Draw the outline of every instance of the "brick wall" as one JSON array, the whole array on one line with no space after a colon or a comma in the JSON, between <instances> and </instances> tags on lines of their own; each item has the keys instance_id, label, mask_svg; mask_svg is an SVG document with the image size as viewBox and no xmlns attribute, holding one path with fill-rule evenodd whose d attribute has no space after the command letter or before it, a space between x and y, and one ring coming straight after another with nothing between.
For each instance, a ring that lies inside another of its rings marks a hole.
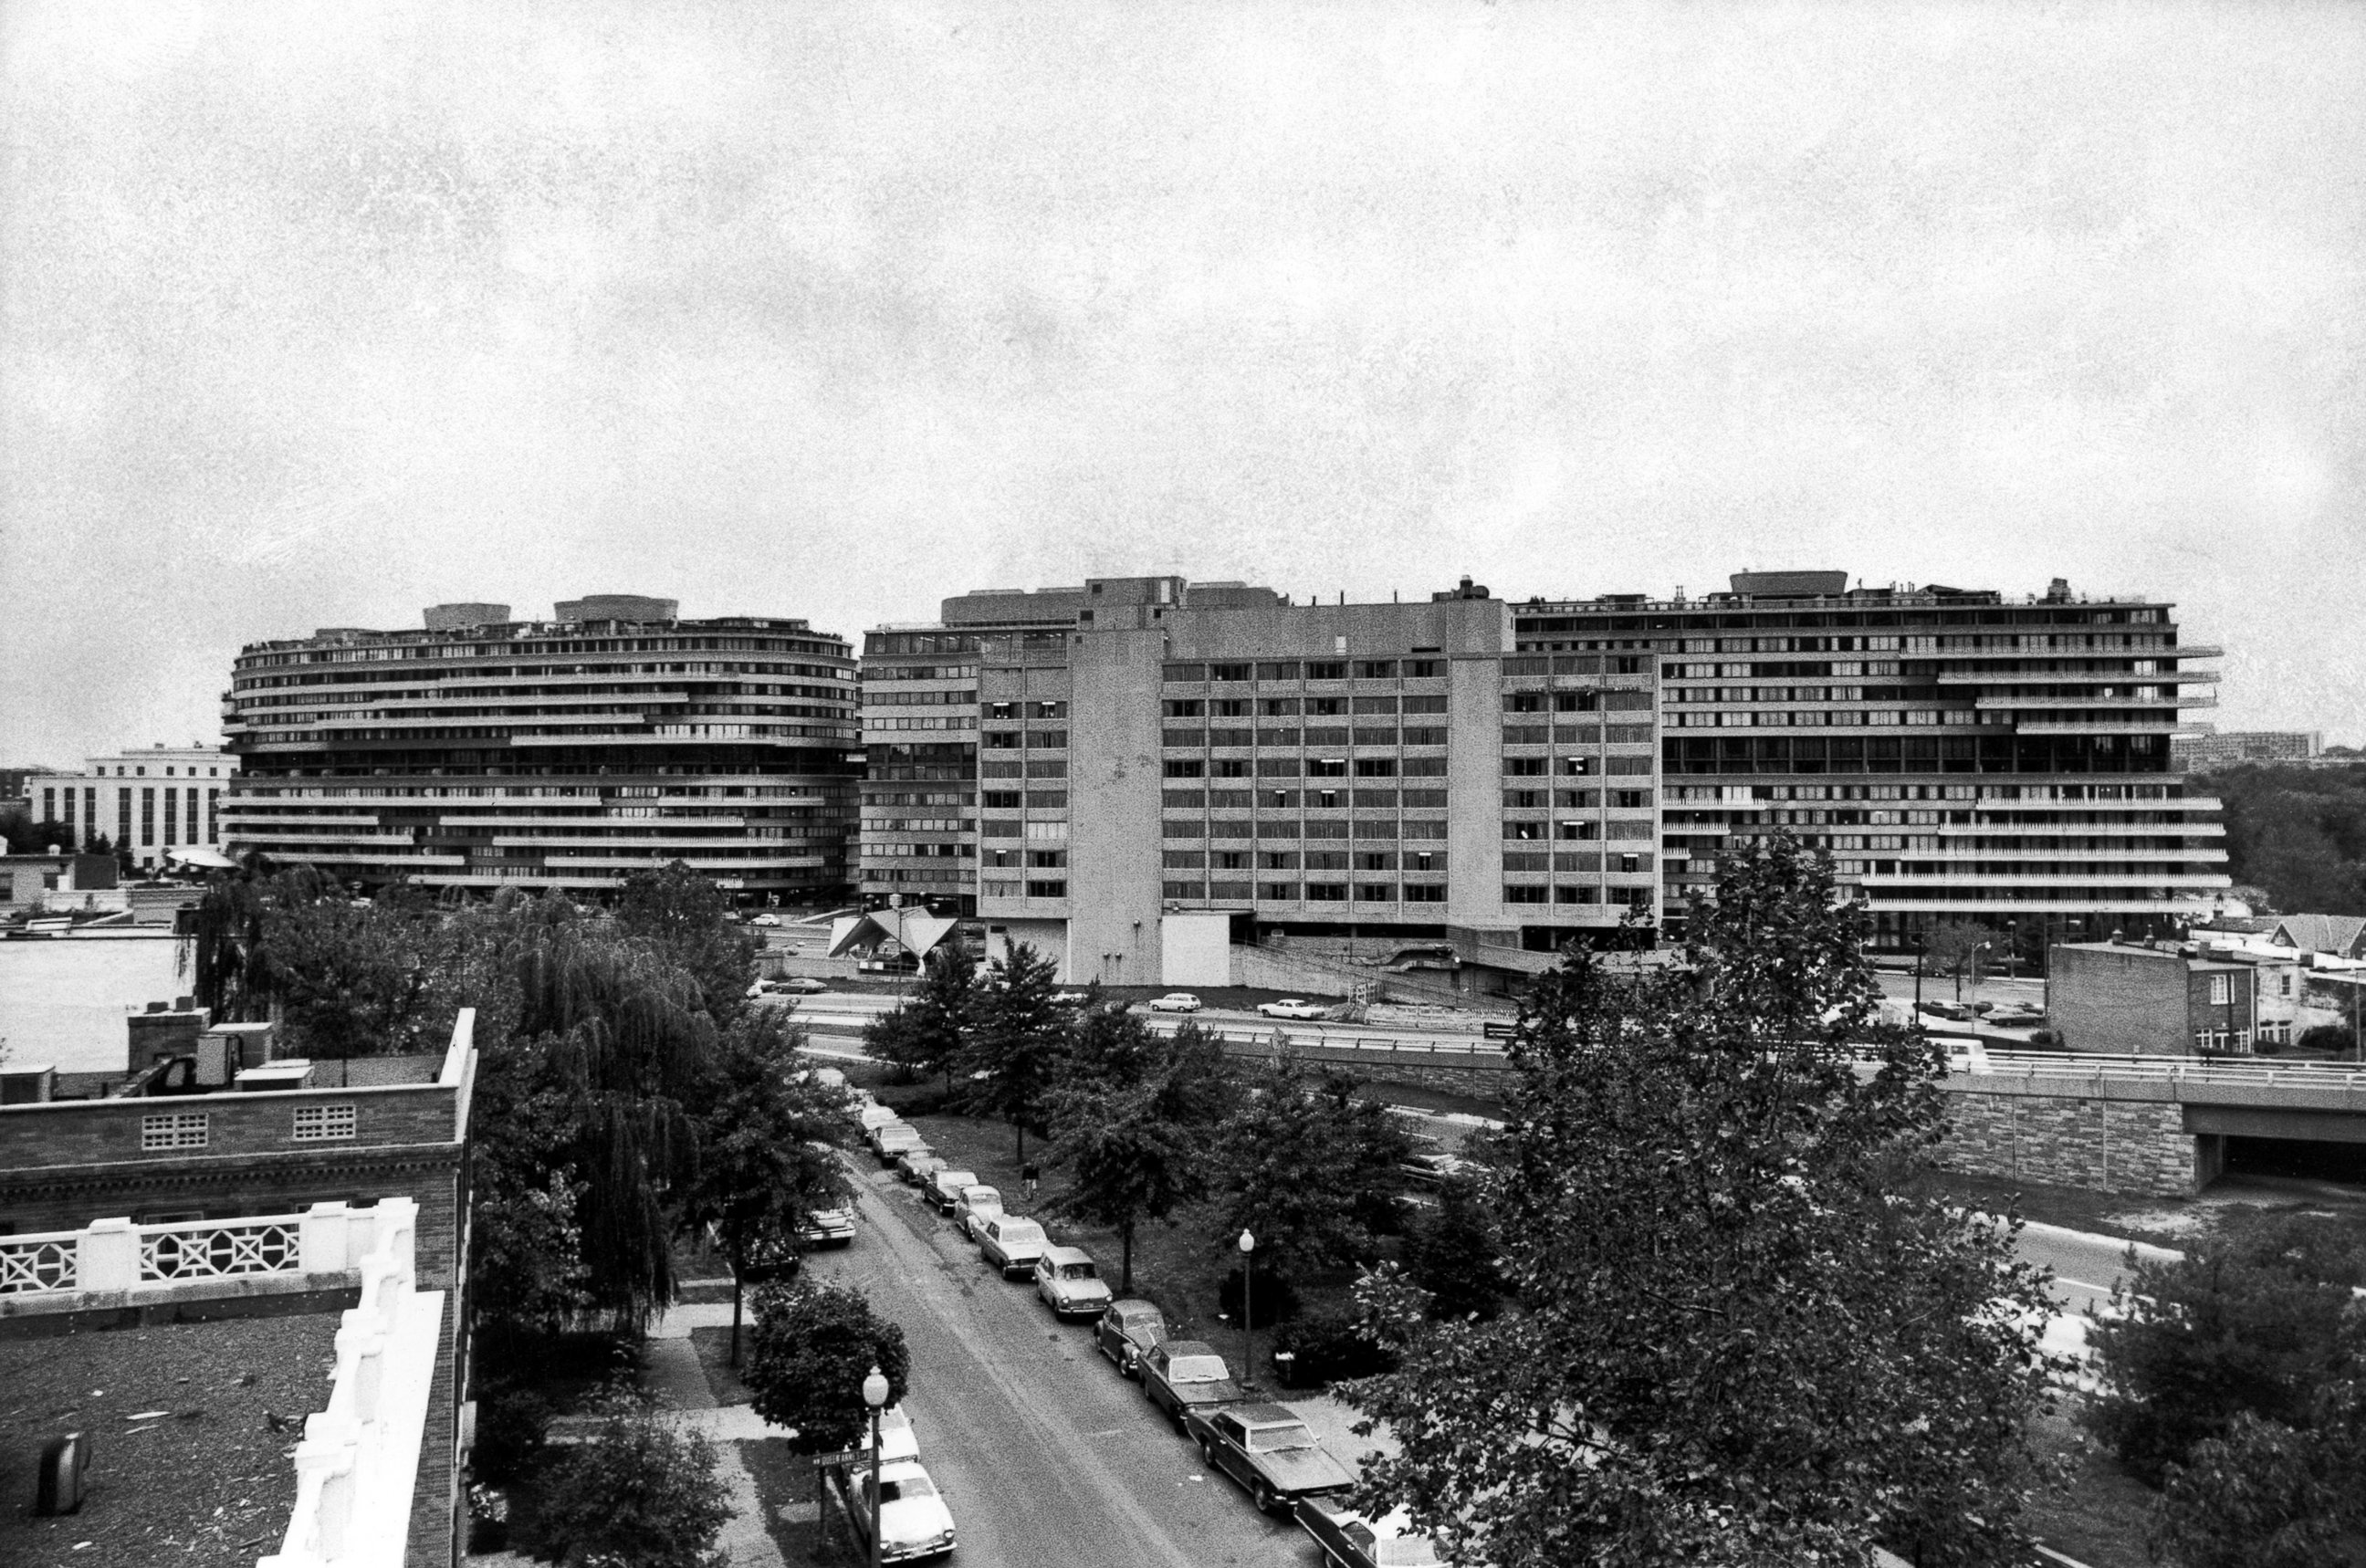
<instances>
[{"instance_id":1,"label":"brick wall","mask_svg":"<svg viewBox=\"0 0 2366 1568\"><path fill-rule=\"evenodd\" d=\"M2194 1137L2184 1130L2182 1107L2173 1100L2121 1100L2018 1092L1982 1092L1953 1080L1947 1085L1952 1130L1935 1156L1942 1168L2013 1179L2149 1196L2190 1196L2196 1189Z\"/></svg>"},{"instance_id":2,"label":"brick wall","mask_svg":"<svg viewBox=\"0 0 2366 1568\"><path fill-rule=\"evenodd\" d=\"M12 1168L175 1159L189 1150L143 1150L141 1123L148 1117L204 1113L208 1119L204 1151L209 1155L239 1156L325 1148L325 1143L299 1143L294 1136L294 1111L299 1106L353 1106L356 1121L349 1145L451 1144L455 1136L457 1089L434 1083L389 1088L145 1097L92 1101L60 1101L0 1109L0 1160Z\"/></svg>"},{"instance_id":3,"label":"brick wall","mask_svg":"<svg viewBox=\"0 0 2366 1568\"><path fill-rule=\"evenodd\" d=\"M2110 1054L2182 1054L2191 1049L2187 1032L2185 965L2180 956L2146 948L2099 949L2081 946L2056 946L2052 951L2053 970L2048 997L2048 1021L2073 1052Z\"/></svg>"}]
</instances>

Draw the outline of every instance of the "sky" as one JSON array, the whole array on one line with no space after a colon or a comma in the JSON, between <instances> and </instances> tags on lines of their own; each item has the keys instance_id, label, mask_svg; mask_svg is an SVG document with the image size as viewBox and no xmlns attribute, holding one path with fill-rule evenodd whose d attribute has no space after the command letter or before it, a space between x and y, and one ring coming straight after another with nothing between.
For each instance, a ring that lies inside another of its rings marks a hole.
<instances>
[{"instance_id":1,"label":"sky","mask_svg":"<svg viewBox=\"0 0 2366 1568\"><path fill-rule=\"evenodd\" d=\"M1740 569L1838 568L1865 581L2144 594L2175 601L2186 639L2223 646L2220 728L2308 728L2366 744L2366 6L2342 6L864 5L0 3L0 766L218 736L219 699L240 646L335 626L408 626L439 601L507 601L524 617L589 592L674 596L686 615L798 615L836 633L930 618L946 594L1147 572L1260 582L1301 597L1419 597L1469 574L1504 596L1706 592Z\"/></svg>"}]
</instances>

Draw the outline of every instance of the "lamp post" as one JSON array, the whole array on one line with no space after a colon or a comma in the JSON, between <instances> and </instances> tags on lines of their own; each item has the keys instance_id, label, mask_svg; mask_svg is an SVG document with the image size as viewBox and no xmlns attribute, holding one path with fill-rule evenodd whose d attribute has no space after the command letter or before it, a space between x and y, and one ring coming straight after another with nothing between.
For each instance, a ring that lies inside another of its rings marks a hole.
<instances>
[{"instance_id":1,"label":"lamp post","mask_svg":"<svg viewBox=\"0 0 2366 1568\"><path fill-rule=\"evenodd\" d=\"M1924 935L1919 932L1914 937L1915 1021L1919 1024L1921 1013L1922 995L1922 978L1927 942Z\"/></svg>"},{"instance_id":2,"label":"lamp post","mask_svg":"<svg viewBox=\"0 0 2366 1568\"><path fill-rule=\"evenodd\" d=\"M880 1414L889 1393L888 1381L874 1363L862 1383L862 1397L869 1411L870 1435L870 1461L866 1482L870 1568L880 1568L882 1531L880 1492Z\"/></svg>"},{"instance_id":3,"label":"lamp post","mask_svg":"<svg viewBox=\"0 0 2366 1568\"><path fill-rule=\"evenodd\" d=\"M1990 950L1991 944L1985 941L1975 945L1970 953L1971 1010L1977 1019L1977 987L1979 982L1979 953Z\"/></svg>"},{"instance_id":4,"label":"lamp post","mask_svg":"<svg viewBox=\"0 0 2366 1568\"><path fill-rule=\"evenodd\" d=\"M1255 1238L1245 1227L1238 1238L1237 1247L1244 1258L1243 1274L1244 1361L1243 1383L1245 1387L1252 1379L1254 1332L1252 1287Z\"/></svg>"}]
</instances>

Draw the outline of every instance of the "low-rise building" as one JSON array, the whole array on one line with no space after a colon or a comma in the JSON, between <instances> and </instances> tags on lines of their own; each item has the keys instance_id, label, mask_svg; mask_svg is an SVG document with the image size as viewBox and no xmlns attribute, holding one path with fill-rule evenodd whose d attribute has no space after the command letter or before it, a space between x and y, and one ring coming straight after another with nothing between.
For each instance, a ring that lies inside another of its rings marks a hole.
<instances>
[{"instance_id":1,"label":"low-rise building","mask_svg":"<svg viewBox=\"0 0 2366 1568\"><path fill-rule=\"evenodd\" d=\"M90 757L82 772L29 775L23 785L27 814L34 823L55 822L67 831L61 848L73 849L101 836L133 864L149 870L165 866L175 850L220 851L220 801L239 773L239 760L219 749L199 746L170 747L158 743L148 748Z\"/></svg>"},{"instance_id":2,"label":"low-rise building","mask_svg":"<svg viewBox=\"0 0 2366 1568\"><path fill-rule=\"evenodd\" d=\"M2304 763L2320 756L2323 750L2322 732L2241 731L2217 731L2203 725L2192 727L2200 732L2173 737L2170 750L2172 764L2184 772L2202 773L2248 763Z\"/></svg>"},{"instance_id":3,"label":"low-rise building","mask_svg":"<svg viewBox=\"0 0 2366 1568\"><path fill-rule=\"evenodd\" d=\"M2183 1055L2250 1052L2256 1045L2261 1011L2258 965L2224 953L2214 956L2193 944L2118 942L2058 943L2049 950L2048 1023L2074 1052L2118 1055Z\"/></svg>"}]
</instances>

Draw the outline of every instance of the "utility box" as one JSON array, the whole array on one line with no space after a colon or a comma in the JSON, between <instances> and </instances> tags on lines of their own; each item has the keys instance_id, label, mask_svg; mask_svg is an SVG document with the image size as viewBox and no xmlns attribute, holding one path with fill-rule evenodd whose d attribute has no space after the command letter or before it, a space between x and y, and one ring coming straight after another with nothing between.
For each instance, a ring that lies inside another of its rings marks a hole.
<instances>
[{"instance_id":1,"label":"utility box","mask_svg":"<svg viewBox=\"0 0 2366 1568\"><path fill-rule=\"evenodd\" d=\"M53 1517L76 1513L82 1505L90 1454L89 1438L82 1432L69 1432L46 1443L39 1457L34 1514L38 1517Z\"/></svg>"}]
</instances>

